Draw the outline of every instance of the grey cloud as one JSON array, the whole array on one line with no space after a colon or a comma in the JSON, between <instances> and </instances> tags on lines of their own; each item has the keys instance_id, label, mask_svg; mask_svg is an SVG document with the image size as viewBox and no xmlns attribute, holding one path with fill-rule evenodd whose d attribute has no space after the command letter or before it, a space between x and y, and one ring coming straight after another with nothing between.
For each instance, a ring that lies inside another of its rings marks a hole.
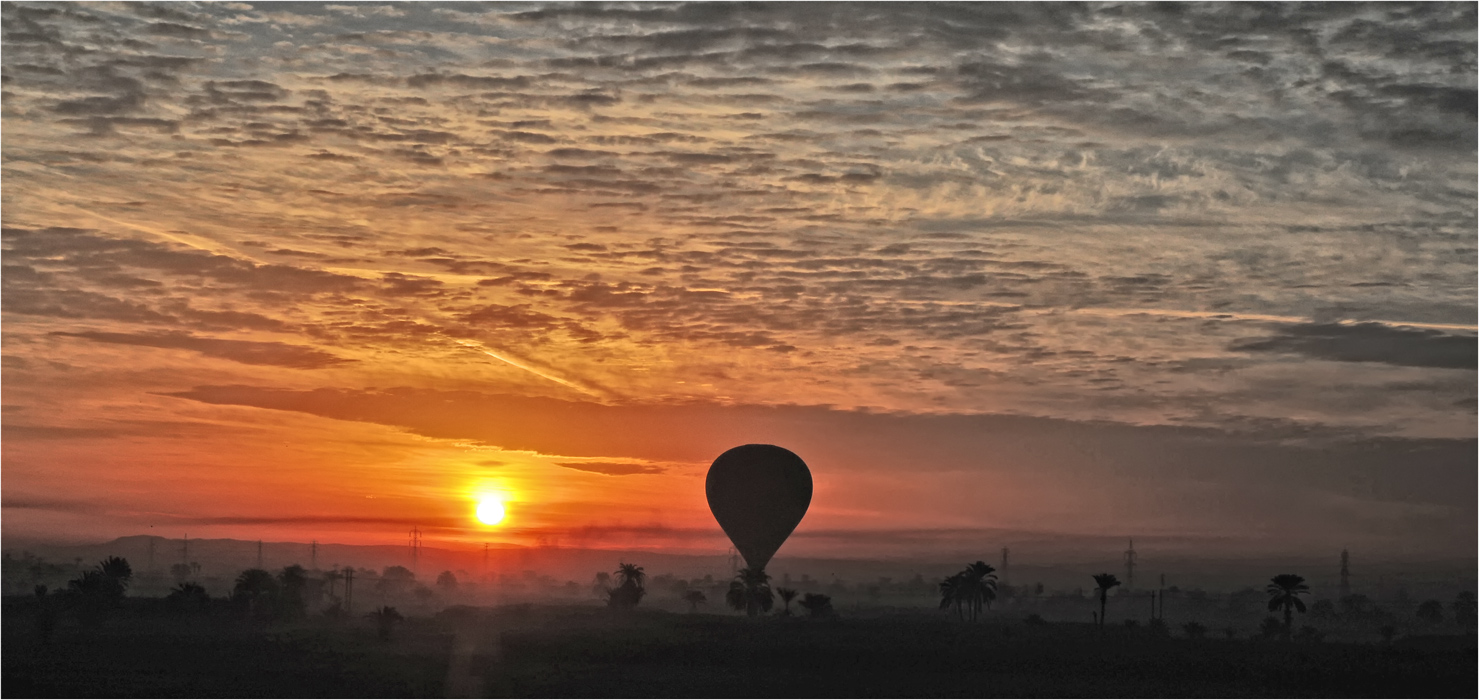
<instances>
[{"instance_id":1,"label":"grey cloud","mask_svg":"<svg viewBox=\"0 0 1479 700\"><path fill-rule=\"evenodd\" d=\"M654 465L613 462L558 462L558 466L577 470L603 474L610 476L618 476L666 473L665 469Z\"/></svg>"},{"instance_id":2,"label":"grey cloud","mask_svg":"<svg viewBox=\"0 0 1479 700\"><path fill-rule=\"evenodd\" d=\"M143 94L131 93L116 97L100 96L82 98L60 102L52 109L57 113L67 115L110 115L128 113L136 111L142 107L144 100Z\"/></svg>"},{"instance_id":3,"label":"grey cloud","mask_svg":"<svg viewBox=\"0 0 1479 700\"><path fill-rule=\"evenodd\" d=\"M170 316L154 310L144 305L101 294L72 289L29 289L16 287L6 280L4 297L0 304L5 312L28 315L80 319L94 319L144 323L169 323L175 320Z\"/></svg>"},{"instance_id":4,"label":"grey cloud","mask_svg":"<svg viewBox=\"0 0 1479 700\"><path fill-rule=\"evenodd\" d=\"M197 250L140 240L110 238L88 230L55 228L35 230L8 228L3 231L7 254L17 260L43 261L46 269L69 268L74 271L94 273L132 268L158 271L176 275L207 278L221 283L273 291L307 293L342 292L362 288L363 282L357 278L314 269L278 264L260 264Z\"/></svg>"},{"instance_id":5,"label":"grey cloud","mask_svg":"<svg viewBox=\"0 0 1479 700\"><path fill-rule=\"evenodd\" d=\"M1402 366L1473 370L1479 367L1479 353L1476 349L1476 337L1469 335L1455 335L1434 330L1411 328L1398 328L1376 323L1351 324L1306 324L1285 326L1274 337L1241 341L1230 346L1231 350L1245 352L1271 352L1301 355L1318 359L1346 362L1373 362Z\"/></svg>"},{"instance_id":6,"label":"grey cloud","mask_svg":"<svg viewBox=\"0 0 1479 700\"><path fill-rule=\"evenodd\" d=\"M316 369L338 365L350 361L317 349L277 342L247 341L200 337L179 333L138 334L88 331L90 332L53 332L53 336L74 337L105 343L160 348L188 350L210 357L225 359L245 364L273 366L300 369Z\"/></svg>"},{"instance_id":7,"label":"grey cloud","mask_svg":"<svg viewBox=\"0 0 1479 700\"><path fill-rule=\"evenodd\" d=\"M179 38L194 39L202 39L211 37L211 31L193 26L170 22L157 22L145 25L145 31L154 35Z\"/></svg>"}]
</instances>

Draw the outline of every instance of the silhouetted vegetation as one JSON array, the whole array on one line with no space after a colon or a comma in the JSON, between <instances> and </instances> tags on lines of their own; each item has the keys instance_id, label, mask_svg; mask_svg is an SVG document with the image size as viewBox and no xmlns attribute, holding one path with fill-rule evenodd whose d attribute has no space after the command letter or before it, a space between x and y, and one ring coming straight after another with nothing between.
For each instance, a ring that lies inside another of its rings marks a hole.
<instances>
[{"instance_id":1,"label":"silhouetted vegetation","mask_svg":"<svg viewBox=\"0 0 1479 700\"><path fill-rule=\"evenodd\" d=\"M781 587L776 589L776 594L780 597L783 602L783 606L782 615L788 617L791 615L790 606L791 602L795 599L798 594L797 590L790 588Z\"/></svg>"},{"instance_id":2,"label":"silhouetted vegetation","mask_svg":"<svg viewBox=\"0 0 1479 700\"><path fill-rule=\"evenodd\" d=\"M1476 598L1473 592L1466 591L1459 593L1452 607L1455 621L1467 630L1473 631L1479 618L1475 613L1479 613L1479 605L1476 605Z\"/></svg>"},{"instance_id":3,"label":"silhouetted vegetation","mask_svg":"<svg viewBox=\"0 0 1479 700\"><path fill-rule=\"evenodd\" d=\"M763 569L741 568L732 582L726 594L726 602L732 609L743 610L752 617L772 609L774 602L774 594L769 585L770 577Z\"/></svg>"},{"instance_id":4,"label":"silhouetted vegetation","mask_svg":"<svg viewBox=\"0 0 1479 700\"><path fill-rule=\"evenodd\" d=\"M1268 604L1268 610L1272 612L1282 610L1284 614L1283 634L1286 639L1290 638L1292 633L1292 614L1296 609L1303 614L1306 610L1306 606L1299 597L1310 590L1303 577L1292 574L1282 574L1274 576L1267 588L1267 592L1270 597Z\"/></svg>"},{"instance_id":5,"label":"silhouetted vegetation","mask_svg":"<svg viewBox=\"0 0 1479 700\"><path fill-rule=\"evenodd\" d=\"M975 621L997 596L995 569L981 560L969 565L962 571L947 578L940 583L941 598L940 609L954 609L959 617Z\"/></svg>"},{"instance_id":6,"label":"silhouetted vegetation","mask_svg":"<svg viewBox=\"0 0 1479 700\"><path fill-rule=\"evenodd\" d=\"M292 565L274 573L251 568L217 585L231 597L213 599L199 582L182 582L152 598L132 596L139 584L131 570L106 561L79 574L60 594L42 586L5 600L5 689L12 695L128 696L443 695L453 634L501 642L503 660L472 676L485 693L500 695L609 695L616 686L644 695L976 695L987 678L994 694L1051 695L1465 695L1473 693L1472 644L1459 615L1473 595L1460 596L1433 621L1434 600L1386 611L1364 596L1308 608L1320 625L1289 626L1297 606L1281 597L1306 595L1299 585L1266 587L1286 621L1270 615L1246 642L1261 613L1243 604L1256 589L1218 597L1172 594L1166 620L1176 620L1174 639L1160 618L1132 617L1087 635L1087 609L1105 610L1105 599L1066 592L998 599L962 597L958 617L994 620L990 625L961 625L922 614L937 589L924 580L819 583L809 577L771 592L810 618L833 618L824 624L781 624L773 618L744 623L698 611L709 595L770 588L770 576L746 571L732 582L657 576L649 581L641 567L623 563L606 592L633 587L651 594L618 618L590 609L513 606L491 609L462 606L430 618L434 601L395 584L380 587L375 571L356 570L356 587L365 586L370 614L347 616L341 603L342 578ZM501 579L510 585L574 588L585 606L596 605L583 585L544 580L531 573ZM1205 621L1185 622L1176 611L1244 619L1210 640ZM1264 637L1296 640L1301 660L1275 653ZM82 596L113 600L103 621L87 613ZM994 572L982 564L949 578L994 581ZM476 580L453 589L438 575L437 595L466 594L481 585ZM893 606L888 597L907 590L915 597L915 612Z\"/></svg>"},{"instance_id":7,"label":"silhouetted vegetation","mask_svg":"<svg viewBox=\"0 0 1479 700\"><path fill-rule=\"evenodd\" d=\"M1421 603L1415 612L1416 618L1428 624L1433 625L1441 623L1443 618L1443 605L1440 601L1434 600L1428 600Z\"/></svg>"},{"instance_id":8,"label":"silhouetted vegetation","mask_svg":"<svg viewBox=\"0 0 1479 700\"><path fill-rule=\"evenodd\" d=\"M1104 626L1107 609L1108 594L1109 590L1120 585L1120 582L1115 575L1107 573L1102 573L1093 576L1100 602L1100 610L1098 618L1098 623L1101 628Z\"/></svg>"},{"instance_id":9,"label":"silhouetted vegetation","mask_svg":"<svg viewBox=\"0 0 1479 700\"><path fill-rule=\"evenodd\" d=\"M91 570L84 571L79 577L68 582L69 600L78 611L79 617L85 624L95 625L100 623L121 605L133 575L132 569L127 560L117 557L108 557Z\"/></svg>"},{"instance_id":10,"label":"silhouetted vegetation","mask_svg":"<svg viewBox=\"0 0 1479 700\"><path fill-rule=\"evenodd\" d=\"M366 615L375 623L378 637L383 641L388 641L391 637L394 627L405 619L394 607L383 606Z\"/></svg>"},{"instance_id":11,"label":"silhouetted vegetation","mask_svg":"<svg viewBox=\"0 0 1479 700\"><path fill-rule=\"evenodd\" d=\"M621 563L618 570L614 572L617 586L607 590L608 606L617 609L628 609L635 608L640 602L646 593L645 584L646 575L642 567L633 564Z\"/></svg>"},{"instance_id":12,"label":"silhouetted vegetation","mask_svg":"<svg viewBox=\"0 0 1479 700\"><path fill-rule=\"evenodd\" d=\"M804 595L799 604L803 609L807 610L810 617L815 618L822 618L835 615L832 605L831 597L824 594L809 593Z\"/></svg>"}]
</instances>

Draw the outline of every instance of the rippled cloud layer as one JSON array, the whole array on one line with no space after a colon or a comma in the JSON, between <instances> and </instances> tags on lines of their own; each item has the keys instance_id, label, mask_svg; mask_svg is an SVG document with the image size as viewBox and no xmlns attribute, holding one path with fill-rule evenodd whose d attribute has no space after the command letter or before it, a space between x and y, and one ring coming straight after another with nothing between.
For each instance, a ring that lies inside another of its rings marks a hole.
<instances>
[{"instance_id":1,"label":"rippled cloud layer","mask_svg":"<svg viewBox=\"0 0 1479 700\"><path fill-rule=\"evenodd\" d=\"M560 482L559 503L644 502L688 488L701 441L653 451L608 442L603 453L490 436L498 430L404 430L408 422L308 409L323 425L286 417L301 407L220 400L223 385L275 396L302 392L470 392L568 402L573 417L699 405L744 412L782 406L909 420L1008 414L1083 426L1117 424L1155 454L1163 428L1288 451L1375 443L1474 453L1476 10L1468 4L556 4L17 3L4 5L4 286L6 425L9 493L55 497L48 452L28 445L70 440L78 458L126 442L139 461L107 467L108 478L145 489L157 436L178 436L162 471L173 475L241 430L286 443L344 440L351 446L301 448L377 485L416 482L417 469L482 469L466 450L518 449L528 485ZM1355 493L1331 491L1472 520L1474 508L1395 489ZM1138 482L1117 469L1084 467L1085 489L1133 490ZM884 466L844 461L843 434L812 452L838 474ZM1024 465L960 463L976 490ZM1209 478L1237 494L1262 475L1232 463ZM961 444L1009 428L966 421ZM212 456L231 475L263 455ZM188 490L202 498L224 484L202 472ZM1472 468L1438 479L1472 491ZM877 508L877 518L903 522L907 509ZM548 505L550 526L579 517ZM934 428L898 440L948 439ZM939 527L980 524L964 512ZM1010 526L1047 526L1023 512ZM932 476L934 493L962 487ZM597 496L612 481L630 491Z\"/></svg>"}]
</instances>

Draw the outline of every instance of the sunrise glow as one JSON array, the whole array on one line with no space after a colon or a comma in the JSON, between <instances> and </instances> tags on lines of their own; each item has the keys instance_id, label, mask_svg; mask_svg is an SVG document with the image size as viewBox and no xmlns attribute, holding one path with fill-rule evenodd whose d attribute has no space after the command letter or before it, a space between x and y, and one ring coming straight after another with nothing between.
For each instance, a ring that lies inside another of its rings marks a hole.
<instances>
[{"instance_id":1,"label":"sunrise glow","mask_svg":"<svg viewBox=\"0 0 1479 700\"><path fill-rule=\"evenodd\" d=\"M1377 5L953 3L606 4L438 3L18 3L6 3L4 130L4 537L87 541L140 534L291 542L400 543L413 528L438 546L480 548L494 525L501 543L725 553L730 545L704 505L704 472L720 453L749 442L783 445L807 461L817 498L781 555L952 556L998 532L1176 537L1185 547L1384 548L1470 557L1475 549L1475 144L1472 4Z\"/></svg>"},{"instance_id":2,"label":"sunrise glow","mask_svg":"<svg viewBox=\"0 0 1479 700\"><path fill-rule=\"evenodd\" d=\"M484 525L492 526L502 522L506 514L506 508L504 503L494 497L487 497L478 503L476 510L476 519Z\"/></svg>"}]
</instances>

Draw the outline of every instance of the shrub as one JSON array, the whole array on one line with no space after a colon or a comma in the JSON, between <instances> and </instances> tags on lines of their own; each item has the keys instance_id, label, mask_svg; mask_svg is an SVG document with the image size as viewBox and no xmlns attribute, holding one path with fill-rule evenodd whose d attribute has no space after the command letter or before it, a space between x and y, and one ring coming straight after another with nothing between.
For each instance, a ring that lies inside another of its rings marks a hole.
<instances>
[{"instance_id":1,"label":"shrub","mask_svg":"<svg viewBox=\"0 0 1479 700\"><path fill-rule=\"evenodd\" d=\"M1284 632L1284 626L1282 622L1273 616L1267 616L1262 622L1259 629L1259 635L1264 638L1274 638L1281 637Z\"/></svg>"},{"instance_id":2,"label":"shrub","mask_svg":"<svg viewBox=\"0 0 1479 700\"><path fill-rule=\"evenodd\" d=\"M810 617L815 618L829 617L835 614L832 605L830 596L823 594L807 593L799 603L802 608L808 611Z\"/></svg>"}]
</instances>

